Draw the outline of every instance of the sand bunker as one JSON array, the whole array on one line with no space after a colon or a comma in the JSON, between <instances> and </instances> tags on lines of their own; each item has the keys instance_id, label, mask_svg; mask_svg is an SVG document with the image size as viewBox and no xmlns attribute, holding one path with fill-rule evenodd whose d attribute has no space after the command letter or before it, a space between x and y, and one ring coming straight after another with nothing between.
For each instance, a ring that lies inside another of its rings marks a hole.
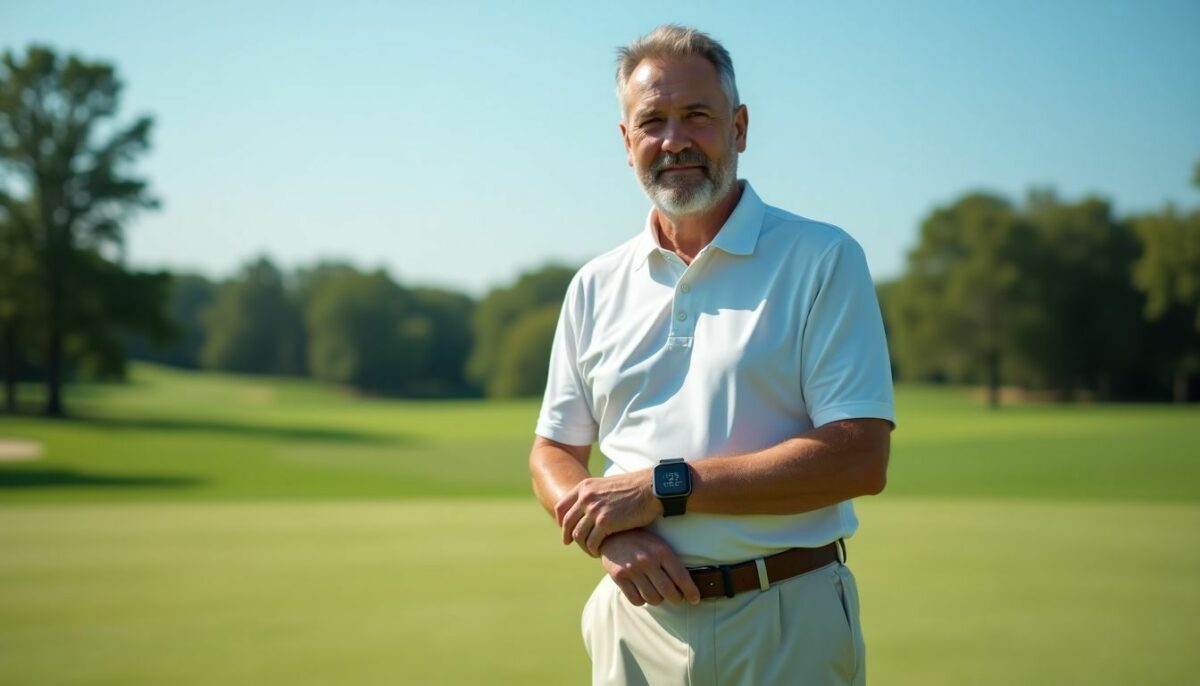
<instances>
[{"instance_id":1,"label":"sand bunker","mask_svg":"<svg viewBox=\"0 0 1200 686\"><path fill-rule=\"evenodd\" d=\"M31 460L38 459L42 454L42 444L38 442L29 440L0 437L0 462Z\"/></svg>"}]
</instances>

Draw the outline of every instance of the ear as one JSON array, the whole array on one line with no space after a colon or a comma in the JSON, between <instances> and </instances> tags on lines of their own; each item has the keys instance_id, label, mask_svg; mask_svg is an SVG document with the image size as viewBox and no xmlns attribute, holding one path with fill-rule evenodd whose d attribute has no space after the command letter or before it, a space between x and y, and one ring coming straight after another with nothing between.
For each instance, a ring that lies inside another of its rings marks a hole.
<instances>
[{"instance_id":1,"label":"ear","mask_svg":"<svg viewBox=\"0 0 1200 686\"><path fill-rule=\"evenodd\" d=\"M746 149L747 143L748 121L748 108L743 104L738 107L734 114L734 126L737 152L742 154Z\"/></svg>"},{"instance_id":2,"label":"ear","mask_svg":"<svg viewBox=\"0 0 1200 686\"><path fill-rule=\"evenodd\" d=\"M624 121L619 123L619 127L623 140L627 156L627 162L630 167L634 166L632 151L632 146L628 130Z\"/></svg>"}]
</instances>

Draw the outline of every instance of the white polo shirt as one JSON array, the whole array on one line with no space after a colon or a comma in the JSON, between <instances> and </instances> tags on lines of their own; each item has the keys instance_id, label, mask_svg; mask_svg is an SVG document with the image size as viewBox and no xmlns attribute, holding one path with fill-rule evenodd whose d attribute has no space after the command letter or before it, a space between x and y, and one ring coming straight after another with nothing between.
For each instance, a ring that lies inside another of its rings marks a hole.
<instances>
[{"instance_id":1,"label":"white polo shirt","mask_svg":"<svg viewBox=\"0 0 1200 686\"><path fill-rule=\"evenodd\" d=\"M861 247L840 228L793 215L764 204L745 181L741 200L712 242L689 265L659 245L652 218L637 237L583 265L568 288L553 344L547 385L536 434L569 445L601 445L607 476L650 468L663 459L682 457L690 461L760 450L832 421L854 418L880 418L895 422L890 364L878 302ZM851 502L796 515L719 515L693 512L657 521L649 528L665 538L688 566L738 562L797 546L816 547L853 534L858 524Z\"/></svg>"}]
</instances>

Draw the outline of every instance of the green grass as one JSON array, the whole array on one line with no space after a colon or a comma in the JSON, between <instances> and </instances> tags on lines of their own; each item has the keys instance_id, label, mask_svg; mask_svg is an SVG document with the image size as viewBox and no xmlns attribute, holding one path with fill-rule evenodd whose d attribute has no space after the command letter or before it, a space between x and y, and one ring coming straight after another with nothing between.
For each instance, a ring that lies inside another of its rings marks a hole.
<instances>
[{"instance_id":1,"label":"green grass","mask_svg":"<svg viewBox=\"0 0 1200 686\"><path fill-rule=\"evenodd\" d=\"M41 440L47 458L33 463L0 464L0 500L33 502L86 500L339 499L448 496L530 497L525 463L537 410L537 401L486 402L474 401L418 402L362 398L310 381L227 376L136 365L132 383L120 386L85 386L73 390L68 408L83 419L57 423L33 418L0 418L0 434ZM902 386L897 389L899 431L895 432L888 495L898 496L1200 501L1200 408L1163 405L1024 405L990 411L957 390Z\"/></svg>"},{"instance_id":2,"label":"green grass","mask_svg":"<svg viewBox=\"0 0 1200 686\"><path fill-rule=\"evenodd\" d=\"M68 406L80 419L64 422L25 417L0 419L0 435L42 441L44 460L0 464L0 684L586 684L587 666L578 631L579 610L601 571L595 561L557 543L553 525L529 495L525 464L537 402L408 402L363 398L307 381L221 376L138 366L129 385L72 387ZM850 543L851 566L859 578L872 684L1176 684L1191 681L1200 667L1192 647L1200 606L1200 544L1200 409L1165 406L1027 405L987 411L962 390L901 386L888 491L858 504L862 530Z\"/></svg>"},{"instance_id":3,"label":"green grass","mask_svg":"<svg viewBox=\"0 0 1200 686\"><path fill-rule=\"evenodd\" d=\"M191 373L139 365L131 384L114 387L83 387L74 394L68 408L82 419L67 423L30 418L0 419L0 434L39 440L45 445L47 458L34 463L0 465L0 499L31 501L165 499L298 499L386 498L402 496L527 496L529 483L523 464L531 442L536 407L529 402L485 403L477 401L411 402L359 398L314 382Z\"/></svg>"},{"instance_id":4,"label":"green grass","mask_svg":"<svg viewBox=\"0 0 1200 686\"><path fill-rule=\"evenodd\" d=\"M314 684L586 684L587 664L578 630L579 610L601 571L593 560L556 544L552 525L531 502L480 500L379 503L152 504L18 505L0 511L0 682L18 684ZM851 565L860 580L871 683L912 685L1011 684L1182 684L1200 669L1194 646L1196 617L1200 616L1200 550L1184 536L1200 528L1200 506L1176 505L877 499L862 503L863 533L851 542Z\"/></svg>"}]
</instances>

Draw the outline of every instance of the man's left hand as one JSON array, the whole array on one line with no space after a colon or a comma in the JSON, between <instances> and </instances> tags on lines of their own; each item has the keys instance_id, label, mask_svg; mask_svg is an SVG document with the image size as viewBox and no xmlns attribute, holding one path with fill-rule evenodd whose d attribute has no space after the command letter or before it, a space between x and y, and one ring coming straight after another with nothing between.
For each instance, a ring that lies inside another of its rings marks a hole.
<instances>
[{"instance_id":1,"label":"man's left hand","mask_svg":"<svg viewBox=\"0 0 1200 686\"><path fill-rule=\"evenodd\" d=\"M562 542L568 546L573 540L592 557L598 557L600 545L608 535L622 531L642 527L654 521L661 512L661 504L653 493L651 470L643 470L610 477L589 478L580 482L558 501L554 509L556 520L562 529Z\"/></svg>"}]
</instances>

